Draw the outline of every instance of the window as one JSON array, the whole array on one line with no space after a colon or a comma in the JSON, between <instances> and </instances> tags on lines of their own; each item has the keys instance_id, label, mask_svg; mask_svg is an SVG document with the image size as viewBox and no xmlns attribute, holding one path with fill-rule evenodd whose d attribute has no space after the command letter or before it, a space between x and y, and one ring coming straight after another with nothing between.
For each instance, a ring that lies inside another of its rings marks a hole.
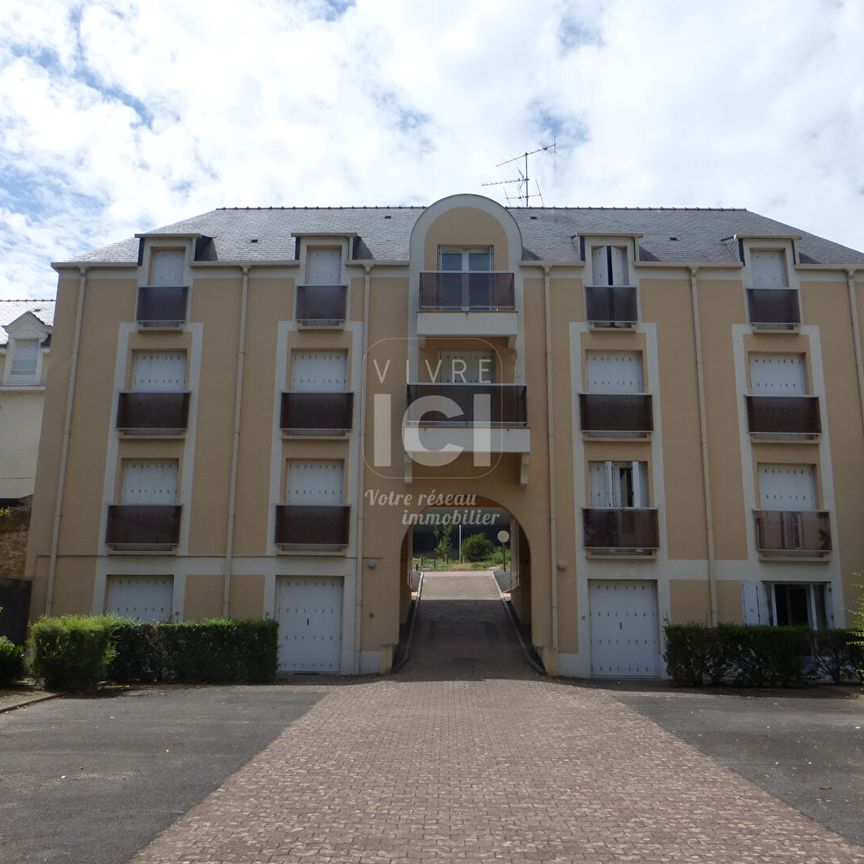
<instances>
[{"instance_id":1,"label":"window","mask_svg":"<svg viewBox=\"0 0 864 864\"><path fill-rule=\"evenodd\" d=\"M593 285L613 285L617 286L628 285L628 275L627 252L626 248L622 246L600 246L592 248Z\"/></svg>"},{"instance_id":2,"label":"window","mask_svg":"<svg viewBox=\"0 0 864 864\"><path fill-rule=\"evenodd\" d=\"M485 248L439 248L439 270L447 272L492 272L493 258L492 246Z\"/></svg>"},{"instance_id":3,"label":"window","mask_svg":"<svg viewBox=\"0 0 864 864\"><path fill-rule=\"evenodd\" d=\"M185 274L185 260L186 254L184 249L154 249L151 258L151 264L150 285L162 287L179 287L186 285Z\"/></svg>"},{"instance_id":4,"label":"window","mask_svg":"<svg viewBox=\"0 0 864 864\"><path fill-rule=\"evenodd\" d=\"M134 352L133 356L131 390L138 392L177 392L185 390L186 372L186 351L179 352Z\"/></svg>"},{"instance_id":5,"label":"window","mask_svg":"<svg viewBox=\"0 0 864 864\"><path fill-rule=\"evenodd\" d=\"M492 384L495 379L495 364L494 351L441 351L438 355L439 366L436 380L440 383L461 384Z\"/></svg>"},{"instance_id":6,"label":"window","mask_svg":"<svg viewBox=\"0 0 864 864\"><path fill-rule=\"evenodd\" d=\"M804 355L798 354L751 354L749 360L751 394L756 395L787 396L802 396L807 394L807 386Z\"/></svg>"},{"instance_id":7,"label":"window","mask_svg":"<svg viewBox=\"0 0 864 864\"><path fill-rule=\"evenodd\" d=\"M752 283L754 288L768 289L789 288L789 282L786 265L786 257L783 250L750 250L750 263Z\"/></svg>"},{"instance_id":8,"label":"window","mask_svg":"<svg viewBox=\"0 0 864 864\"><path fill-rule=\"evenodd\" d=\"M291 390L295 392L310 392L314 393L331 392L343 392L347 390L347 351L296 351L292 353Z\"/></svg>"},{"instance_id":9,"label":"window","mask_svg":"<svg viewBox=\"0 0 864 864\"><path fill-rule=\"evenodd\" d=\"M590 497L590 507L595 508L647 508L649 504L647 466L647 462L618 462L606 461L589 463Z\"/></svg>"},{"instance_id":10,"label":"window","mask_svg":"<svg viewBox=\"0 0 864 864\"><path fill-rule=\"evenodd\" d=\"M178 460L127 460L123 462L122 503L132 505L176 505L178 477Z\"/></svg>"},{"instance_id":11,"label":"window","mask_svg":"<svg viewBox=\"0 0 864 864\"><path fill-rule=\"evenodd\" d=\"M768 586L771 603L772 623L778 626L808 626L814 629L825 629L827 625L826 585L822 583L776 583Z\"/></svg>"},{"instance_id":12,"label":"window","mask_svg":"<svg viewBox=\"0 0 864 864\"><path fill-rule=\"evenodd\" d=\"M759 465L760 506L763 510L776 511L813 511L817 509L817 495L815 466L809 465Z\"/></svg>"},{"instance_id":13,"label":"window","mask_svg":"<svg viewBox=\"0 0 864 864\"><path fill-rule=\"evenodd\" d=\"M640 352L588 352L586 356L587 393L618 394L643 394L643 379L642 356Z\"/></svg>"},{"instance_id":14,"label":"window","mask_svg":"<svg viewBox=\"0 0 864 864\"><path fill-rule=\"evenodd\" d=\"M320 460L305 461L289 459L287 469L286 492L286 503L290 505L313 506L343 506L343 479L344 465L341 460L326 461Z\"/></svg>"},{"instance_id":15,"label":"window","mask_svg":"<svg viewBox=\"0 0 864 864\"><path fill-rule=\"evenodd\" d=\"M40 343L38 339L14 339L12 343L12 355L11 374L16 375L27 375L32 376L36 374L38 366Z\"/></svg>"},{"instance_id":16,"label":"window","mask_svg":"<svg viewBox=\"0 0 864 864\"><path fill-rule=\"evenodd\" d=\"M306 265L306 284L311 285L333 286L342 285L341 272L341 265L342 251L340 247L308 247Z\"/></svg>"}]
</instances>

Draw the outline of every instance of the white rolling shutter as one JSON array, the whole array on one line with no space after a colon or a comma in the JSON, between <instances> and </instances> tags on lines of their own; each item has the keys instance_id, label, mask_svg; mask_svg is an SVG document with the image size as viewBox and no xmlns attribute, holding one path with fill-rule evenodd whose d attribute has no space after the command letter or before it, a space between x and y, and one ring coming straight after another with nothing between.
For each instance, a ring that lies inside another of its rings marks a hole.
<instances>
[{"instance_id":1,"label":"white rolling shutter","mask_svg":"<svg viewBox=\"0 0 864 864\"><path fill-rule=\"evenodd\" d=\"M169 576L108 576L108 598L106 612L143 622L162 622L170 620L172 615L173 577Z\"/></svg>"},{"instance_id":2,"label":"white rolling shutter","mask_svg":"<svg viewBox=\"0 0 864 864\"><path fill-rule=\"evenodd\" d=\"M641 352L588 352L586 356L587 374L587 393L624 394L636 394L644 392L642 360Z\"/></svg>"},{"instance_id":3,"label":"white rolling shutter","mask_svg":"<svg viewBox=\"0 0 864 864\"><path fill-rule=\"evenodd\" d=\"M343 506L343 462L315 460L307 461L289 460L288 467L286 503L290 505L327 506Z\"/></svg>"},{"instance_id":4,"label":"white rolling shutter","mask_svg":"<svg viewBox=\"0 0 864 864\"><path fill-rule=\"evenodd\" d=\"M123 464L122 504L176 504L177 494L178 466L177 460L127 460Z\"/></svg>"},{"instance_id":5,"label":"white rolling shutter","mask_svg":"<svg viewBox=\"0 0 864 864\"><path fill-rule=\"evenodd\" d=\"M751 270L754 288L765 288L769 289L790 287L786 267L785 253L781 250L751 250L750 255Z\"/></svg>"},{"instance_id":6,"label":"white rolling shutter","mask_svg":"<svg viewBox=\"0 0 864 864\"><path fill-rule=\"evenodd\" d=\"M39 339L13 339L11 343L11 375L34 375L37 371L40 346ZM7 348L7 359L9 354Z\"/></svg>"},{"instance_id":7,"label":"white rolling shutter","mask_svg":"<svg viewBox=\"0 0 864 864\"><path fill-rule=\"evenodd\" d=\"M135 352L133 361L132 390L143 392L178 392L185 390L186 366L186 352Z\"/></svg>"},{"instance_id":8,"label":"white rolling shutter","mask_svg":"<svg viewBox=\"0 0 864 864\"><path fill-rule=\"evenodd\" d=\"M760 505L763 510L805 511L817 509L817 494L815 468L809 465L760 465L759 471Z\"/></svg>"},{"instance_id":9,"label":"white rolling shutter","mask_svg":"<svg viewBox=\"0 0 864 864\"><path fill-rule=\"evenodd\" d=\"M347 351L295 351L292 355L292 390L298 392L343 392L347 390Z\"/></svg>"},{"instance_id":10,"label":"white rolling shutter","mask_svg":"<svg viewBox=\"0 0 864 864\"><path fill-rule=\"evenodd\" d=\"M751 391L752 395L786 395L793 396L806 395L807 389L804 356L797 354L763 354L761 355L751 355L749 360Z\"/></svg>"},{"instance_id":11,"label":"white rolling shutter","mask_svg":"<svg viewBox=\"0 0 864 864\"><path fill-rule=\"evenodd\" d=\"M594 285L628 285L628 278L627 256L625 247L611 246L601 246L592 248L592 272Z\"/></svg>"},{"instance_id":12,"label":"white rolling shutter","mask_svg":"<svg viewBox=\"0 0 864 864\"><path fill-rule=\"evenodd\" d=\"M441 365L437 381L444 383L488 384L494 382L495 378L494 352L488 351L442 351L437 355Z\"/></svg>"},{"instance_id":13,"label":"white rolling shutter","mask_svg":"<svg viewBox=\"0 0 864 864\"><path fill-rule=\"evenodd\" d=\"M185 285L185 250L181 249L174 250L154 250L152 254L151 273L151 284L155 286L166 286L175 287Z\"/></svg>"},{"instance_id":14,"label":"white rolling shutter","mask_svg":"<svg viewBox=\"0 0 864 864\"><path fill-rule=\"evenodd\" d=\"M307 251L307 284L314 285L324 285L333 286L342 284L341 277L341 248L320 248L310 247Z\"/></svg>"}]
</instances>

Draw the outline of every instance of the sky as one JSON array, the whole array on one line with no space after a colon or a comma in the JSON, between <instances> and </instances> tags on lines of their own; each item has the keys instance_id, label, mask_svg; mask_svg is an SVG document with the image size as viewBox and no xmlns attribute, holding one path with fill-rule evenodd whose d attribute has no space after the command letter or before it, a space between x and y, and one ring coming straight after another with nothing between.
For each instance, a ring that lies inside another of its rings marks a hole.
<instances>
[{"instance_id":1,"label":"sky","mask_svg":"<svg viewBox=\"0 0 864 864\"><path fill-rule=\"evenodd\" d=\"M482 184L516 178L519 164L497 164L555 141L557 149L532 155L529 167L534 206L742 206L844 244L864 250L864 2L816 0L607 0L238 0L224 4L201 0L98 0L0 0L0 298L53 297L57 279L49 264L221 206L418 205L458 192L482 193L506 204L514 186Z\"/></svg>"}]
</instances>

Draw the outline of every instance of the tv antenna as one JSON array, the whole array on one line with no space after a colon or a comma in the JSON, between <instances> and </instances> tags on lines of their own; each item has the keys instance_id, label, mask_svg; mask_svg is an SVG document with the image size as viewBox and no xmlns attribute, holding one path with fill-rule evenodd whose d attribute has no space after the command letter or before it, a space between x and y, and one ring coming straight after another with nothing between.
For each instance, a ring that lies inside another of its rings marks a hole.
<instances>
[{"instance_id":1,"label":"tv antenna","mask_svg":"<svg viewBox=\"0 0 864 864\"><path fill-rule=\"evenodd\" d=\"M554 135L552 143L524 153L512 158L496 164L496 168L524 160L524 170L517 167L518 177L500 181L494 181L480 184L484 187L500 185L506 187L516 185L516 193L511 195L505 187L504 194L509 205L529 207L532 198L539 198L542 206L543 200L539 185L534 178L534 183L537 192L531 192L529 173L529 157L542 152L556 153L557 140Z\"/></svg>"}]
</instances>

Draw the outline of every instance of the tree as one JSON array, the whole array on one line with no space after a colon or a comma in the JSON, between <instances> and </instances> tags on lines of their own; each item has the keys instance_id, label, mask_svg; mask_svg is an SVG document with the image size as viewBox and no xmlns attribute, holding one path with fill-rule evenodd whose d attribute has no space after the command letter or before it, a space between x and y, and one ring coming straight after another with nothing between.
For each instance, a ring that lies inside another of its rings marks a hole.
<instances>
[{"instance_id":1,"label":"tree","mask_svg":"<svg viewBox=\"0 0 864 864\"><path fill-rule=\"evenodd\" d=\"M462 554L464 559L469 562L478 562L487 560L491 558L494 552L494 545L483 533L475 533L464 539L462 543Z\"/></svg>"},{"instance_id":2,"label":"tree","mask_svg":"<svg viewBox=\"0 0 864 864\"><path fill-rule=\"evenodd\" d=\"M435 549L436 557L443 559L445 562L450 560L450 554L453 529L452 523L445 525L438 525L434 527L433 531L436 541Z\"/></svg>"}]
</instances>

